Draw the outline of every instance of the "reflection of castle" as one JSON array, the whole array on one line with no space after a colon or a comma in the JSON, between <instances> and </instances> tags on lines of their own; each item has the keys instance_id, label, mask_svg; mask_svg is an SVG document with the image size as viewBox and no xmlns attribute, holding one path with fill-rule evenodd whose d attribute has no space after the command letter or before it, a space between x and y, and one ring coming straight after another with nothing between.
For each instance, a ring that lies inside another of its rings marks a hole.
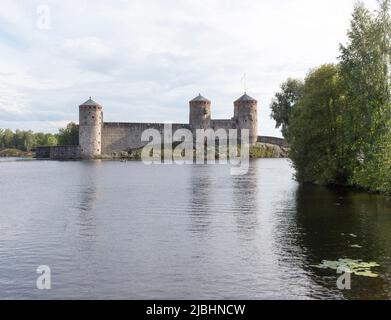
<instances>
[{"instance_id":1,"label":"reflection of castle","mask_svg":"<svg viewBox=\"0 0 391 320\"><path fill-rule=\"evenodd\" d=\"M90 158L104 154L108 154L113 152L142 147L146 143L141 141L142 132L147 129L156 129L163 133L164 123L121 123L103 122L103 117L102 106L95 102L91 98L79 106L79 140L81 156L84 158ZM257 130L258 124L257 101L246 94L234 102L234 117L227 120L217 120L211 119L211 102L200 95L190 101L189 124L173 124L172 127L174 131L178 129L185 128L193 131L197 129L238 129L240 134L240 129L248 129L250 134L250 143L253 144L257 142Z\"/></svg>"}]
</instances>

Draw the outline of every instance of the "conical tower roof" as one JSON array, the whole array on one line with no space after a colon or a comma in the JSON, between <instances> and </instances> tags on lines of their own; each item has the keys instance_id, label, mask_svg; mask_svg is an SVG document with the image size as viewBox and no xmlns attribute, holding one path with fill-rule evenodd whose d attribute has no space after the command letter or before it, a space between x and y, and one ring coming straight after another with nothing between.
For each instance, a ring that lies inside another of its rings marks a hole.
<instances>
[{"instance_id":1,"label":"conical tower roof","mask_svg":"<svg viewBox=\"0 0 391 320\"><path fill-rule=\"evenodd\" d=\"M251 97L245 92L240 98L235 101L235 103L244 102L257 102L257 100Z\"/></svg>"},{"instance_id":2,"label":"conical tower roof","mask_svg":"<svg viewBox=\"0 0 391 320\"><path fill-rule=\"evenodd\" d=\"M89 99L79 106L102 106L93 100L92 99L90 96Z\"/></svg>"},{"instance_id":3,"label":"conical tower roof","mask_svg":"<svg viewBox=\"0 0 391 320\"><path fill-rule=\"evenodd\" d=\"M209 100L201 95L200 93L199 95L190 101L191 102L209 102L210 104L210 100Z\"/></svg>"}]
</instances>

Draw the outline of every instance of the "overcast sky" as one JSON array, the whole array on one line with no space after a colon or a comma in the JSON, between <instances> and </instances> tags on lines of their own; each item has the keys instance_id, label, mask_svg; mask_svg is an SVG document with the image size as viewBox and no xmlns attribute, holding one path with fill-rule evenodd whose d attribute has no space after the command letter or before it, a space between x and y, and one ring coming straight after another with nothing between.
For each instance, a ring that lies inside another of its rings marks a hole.
<instances>
[{"instance_id":1,"label":"overcast sky","mask_svg":"<svg viewBox=\"0 0 391 320\"><path fill-rule=\"evenodd\" d=\"M354 0L188 0L139 0L95 1L86 0L68 1L0 0L0 127L29 129L54 132L69 121L78 121L78 106L91 96L104 107L104 121L143 122L188 122L188 101L200 92L212 101L212 117L218 119L232 117L234 100L244 92L242 74L247 73L247 93L258 99L259 125L260 134L280 136L279 130L274 129L275 123L270 118L270 101L282 82L288 77L304 77L308 70L323 63L336 61L339 44L345 42ZM366 5L371 9L375 8L376 0L366 0Z\"/></svg>"}]
</instances>

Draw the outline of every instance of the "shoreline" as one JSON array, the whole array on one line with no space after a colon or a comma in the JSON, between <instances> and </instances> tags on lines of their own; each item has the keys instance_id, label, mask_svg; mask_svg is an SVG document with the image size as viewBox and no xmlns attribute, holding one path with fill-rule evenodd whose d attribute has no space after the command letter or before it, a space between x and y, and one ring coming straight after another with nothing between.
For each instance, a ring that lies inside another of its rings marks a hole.
<instances>
[{"instance_id":1,"label":"shoreline","mask_svg":"<svg viewBox=\"0 0 391 320\"><path fill-rule=\"evenodd\" d=\"M76 150L77 146L56 146L52 147L39 147L45 151L34 154L28 156L38 159L63 160L82 160L80 153ZM288 158L289 152L289 148L275 144L263 142L258 142L254 145L250 146L249 153L250 159L263 158ZM141 155L143 148L137 148L126 150L113 152L108 154L104 154L92 157L90 159L113 160L133 160L137 161L141 160ZM215 159L219 160L219 150L217 146ZM22 153L22 157L26 156L26 153ZM160 153L164 154L163 148ZM172 151L176 149L174 145ZM75 150L71 149L75 147ZM194 158L196 155L194 152Z\"/></svg>"},{"instance_id":2,"label":"shoreline","mask_svg":"<svg viewBox=\"0 0 391 320\"><path fill-rule=\"evenodd\" d=\"M24 151L17 149L8 148L6 149L0 150L0 158L33 158L35 154L34 152L30 151Z\"/></svg>"}]
</instances>

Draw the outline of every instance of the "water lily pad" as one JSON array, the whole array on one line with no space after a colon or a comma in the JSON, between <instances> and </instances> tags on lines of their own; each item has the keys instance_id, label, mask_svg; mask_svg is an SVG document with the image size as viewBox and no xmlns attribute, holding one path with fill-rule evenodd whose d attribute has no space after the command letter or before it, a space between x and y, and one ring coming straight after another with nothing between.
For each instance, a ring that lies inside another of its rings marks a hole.
<instances>
[{"instance_id":1,"label":"water lily pad","mask_svg":"<svg viewBox=\"0 0 391 320\"><path fill-rule=\"evenodd\" d=\"M374 273L371 271L359 271L355 272L355 275L368 277L372 277L374 278L378 277L378 274Z\"/></svg>"},{"instance_id":2,"label":"water lily pad","mask_svg":"<svg viewBox=\"0 0 391 320\"><path fill-rule=\"evenodd\" d=\"M346 272L350 272L358 276L373 277L378 277L378 274L372 272L371 268L377 267L380 265L375 262L365 262L361 260L343 259L336 260L338 261L323 260L321 264L317 265L312 265L312 267L323 269L331 269L336 270L339 268L345 268Z\"/></svg>"}]
</instances>

